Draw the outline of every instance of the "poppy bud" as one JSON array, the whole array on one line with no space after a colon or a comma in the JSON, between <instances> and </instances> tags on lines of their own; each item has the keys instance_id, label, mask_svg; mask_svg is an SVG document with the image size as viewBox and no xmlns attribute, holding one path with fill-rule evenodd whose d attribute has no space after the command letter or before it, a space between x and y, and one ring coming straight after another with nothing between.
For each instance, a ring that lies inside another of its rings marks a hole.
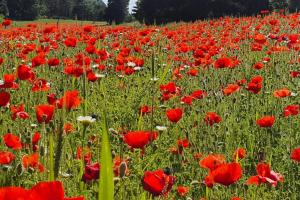
<instances>
[{"instance_id":1,"label":"poppy bud","mask_svg":"<svg viewBox=\"0 0 300 200\"><path fill-rule=\"evenodd\" d=\"M16 170L17 175L21 175L23 172L22 164L18 164Z\"/></svg>"},{"instance_id":2,"label":"poppy bud","mask_svg":"<svg viewBox=\"0 0 300 200\"><path fill-rule=\"evenodd\" d=\"M170 167L166 167L165 169L164 167L164 172L166 175L170 175L174 172L173 171Z\"/></svg>"},{"instance_id":3,"label":"poppy bud","mask_svg":"<svg viewBox=\"0 0 300 200\"><path fill-rule=\"evenodd\" d=\"M126 174L127 166L126 162L123 161L120 165L120 177L123 178Z\"/></svg>"},{"instance_id":4,"label":"poppy bud","mask_svg":"<svg viewBox=\"0 0 300 200\"><path fill-rule=\"evenodd\" d=\"M45 154L45 150L44 146L40 146L40 156L44 156Z\"/></svg>"}]
</instances>

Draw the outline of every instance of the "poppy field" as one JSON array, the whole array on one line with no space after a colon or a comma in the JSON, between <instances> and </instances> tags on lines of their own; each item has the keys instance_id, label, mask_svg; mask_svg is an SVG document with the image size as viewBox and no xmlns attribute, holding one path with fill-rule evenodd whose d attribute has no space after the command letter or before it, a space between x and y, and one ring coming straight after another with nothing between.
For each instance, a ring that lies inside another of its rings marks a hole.
<instances>
[{"instance_id":1,"label":"poppy field","mask_svg":"<svg viewBox=\"0 0 300 200\"><path fill-rule=\"evenodd\" d=\"M263 13L259 16L238 18L227 17L191 23L174 23L163 26L125 25L113 26L73 23L31 23L19 25L8 19L3 20L0 32L0 200L105 200L118 199L127 200L170 199L211 200L300 199L300 139L299 134L300 44L300 14Z\"/></svg>"}]
</instances>

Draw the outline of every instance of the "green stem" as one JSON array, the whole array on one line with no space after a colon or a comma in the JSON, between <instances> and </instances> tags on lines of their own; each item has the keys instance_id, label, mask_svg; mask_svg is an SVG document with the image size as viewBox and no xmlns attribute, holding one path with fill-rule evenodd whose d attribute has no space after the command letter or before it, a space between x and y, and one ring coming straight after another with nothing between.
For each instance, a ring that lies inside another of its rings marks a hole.
<instances>
[{"instance_id":1,"label":"green stem","mask_svg":"<svg viewBox=\"0 0 300 200\"><path fill-rule=\"evenodd\" d=\"M49 175L49 181L53 181L55 180L54 175L54 135L51 133L47 134L49 135L49 168L50 166Z\"/></svg>"},{"instance_id":2,"label":"green stem","mask_svg":"<svg viewBox=\"0 0 300 200\"><path fill-rule=\"evenodd\" d=\"M209 200L209 189L206 185L206 200Z\"/></svg>"},{"instance_id":3,"label":"green stem","mask_svg":"<svg viewBox=\"0 0 300 200\"><path fill-rule=\"evenodd\" d=\"M82 192L84 187L84 183L81 180L82 175L83 177L85 165L84 160L84 144L85 138L87 127L88 126L84 125L83 132L81 140L81 156L80 171L79 175L80 187L81 192Z\"/></svg>"},{"instance_id":4,"label":"green stem","mask_svg":"<svg viewBox=\"0 0 300 200\"><path fill-rule=\"evenodd\" d=\"M86 89L87 91L86 84L86 70L84 66L83 82L83 90L84 104L84 110L83 111L85 117L86 115L87 109L86 94Z\"/></svg>"},{"instance_id":5,"label":"green stem","mask_svg":"<svg viewBox=\"0 0 300 200\"><path fill-rule=\"evenodd\" d=\"M62 124L59 130L58 135L58 139L56 149L55 157L54 174L55 180L58 176L59 172L60 163L63 147L63 124Z\"/></svg>"}]
</instances>

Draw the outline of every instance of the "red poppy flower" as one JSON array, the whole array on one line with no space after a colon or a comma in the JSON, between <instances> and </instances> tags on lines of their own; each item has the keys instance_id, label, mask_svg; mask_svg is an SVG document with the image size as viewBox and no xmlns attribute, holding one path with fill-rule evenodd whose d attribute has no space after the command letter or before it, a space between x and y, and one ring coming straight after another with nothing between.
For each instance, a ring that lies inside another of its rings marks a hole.
<instances>
[{"instance_id":1,"label":"red poppy flower","mask_svg":"<svg viewBox=\"0 0 300 200\"><path fill-rule=\"evenodd\" d=\"M218 154L211 154L201 160L199 163L200 166L204 168L209 169L211 171L212 171L218 167L220 165L224 163L225 163L225 159L224 155Z\"/></svg>"},{"instance_id":2,"label":"red poppy flower","mask_svg":"<svg viewBox=\"0 0 300 200\"><path fill-rule=\"evenodd\" d=\"M24 155L22 158L22 164L24 168L28 168L30 167L36 169L37 169L41 172L44 172L44 166L40 163L39 162L39 157L38 153L33 153L35 154L28 155Z\"/></svg>"},{"instance_id":3,"label":"red poppy flower","mask_svg":"<svg viewBox=\"0 0 300 200\"><path fill-rule=\"evenodd\" d=\"M246 150L243 148L237 148L234 153L233 158L233 160L237 162L239 158L240 159L243 159L246 155Z\"/></svg>"},{"instance_id":4,"label":"red poppy flower","mask_svg":"<svg viewBox=\"0 0 300 200\"><path fill-rule=\"evenodd\" d=\"M262 87L262 83L263 79L261 76L258 76L251 78L251 80L246 89L251 92L255 94L257 94L261 91Z\"/></svg>"},{"instance_id":5,"label":"red poppy flower","mask_svg":"<svg viewBox=\"0 0 300 200\"><path fill-rule=\"evenodd\" d=\"M201 90L197 90L193 92L192 93L190 96L196 99L202 99L207 96L207 93L205 91Z\"/></svg>"},{"instance_id":6,"label":"red poppy flower","mask_svg":"<svg viewBox=\"0 0 300 200\"><path fill-rule=\"evenodd\" d=\"M240 87L238 84L230 84L225 88L223 90L223 94L226 96L228 96L238 91L239 91Z\"/></svg>"},{"instance_id":7,"label":"red poppy flower","mask_svg":"<svg viewBox=\"0 0 300 200\"><path fill-rule=\"evenodd\" d=\"M35 56L32 60L32 67L34 68L42 65L46 63L45 55L42 54L40 55Z\"/></svg>"},{"instance_id":8,"label":"red poppy flower","mask_svg":"<svg viewBox=\"0 0 300 200\"><path fill-rule=\"evenodd\" d=\"M267 40L267 38L262 34L256 34L254 38L255 42L259 43L260 44L265 44Z\"/></svg>"},{"instance_id":9,"label":"red poppy flower","mask_svg":"<svg viewBox=\"0 0 300 200\"><path fill-rule=\"evenodd\" d=\"M289 105L284 108L284 112L283 113L285 117L298 115L299 113L299 105Z\"/></svg>"},{"instance_id":10,"label":"red poppy flower","mask_svg":"<svg viewBox=\"0 0 300 200\"><path fill-rule=\"evenodd\" d=\"M54 181L56 182L41 182L31 188L30 193L36 194L36 196L40 196L43 197L44 200L49 200L53 199L62 200L64 199L64 191L62 185L59 181Z\"/></svg>"},{"instance_id":11,"label":"red poppy flower","mask_svg":"<svg viewBox=\"0 0 300 200\"><path fill-rule=\"evenodd\" d=\"M154 171L146 171L142 179L143 188L150 193L155 196L164 195L168 193L172 188L173 185L175 181L175 179L173 176L169 175L168 175L162 170L158 170Z\"/></svg>"},{"instance_id":12,"label":"red poppy flower","mask_svg":"<svg viewBox=\"0 0 300 200\"><path fill-rule=\"evenodd\" d=\"M290 74L291 77L294 78L299 77L300 75L300 71L291 71Z\"/></svg>"},{"instance_id":13,"label":"red poppy flower","mask_svg":"<svg viewBox=\"0 0 300 200\"><path fill-rule=\"evenodd\" d=\"M41 134L39 132L35 132L32 138L32 144L37 144L41 137Z\"/></svg>"},{"instance_id":14,"label":"red poppy flower","mask_svg":"<svg viewBox=\"0 0 300 200\"><path fill-rule=\"evenodd\" d=\"M178 108L174 109L170 109L166 111L167 118L172 122L177 123L182 117L183 113L183 109L181 108Z\"/></svg>"},{"instance_id":15,"label":"red poppy flower","mask_svg":"<svg viewBox=\"0 0 300 200\"><path fill-rule=\"evenodd\" d=\"M189 70L188 69L187 74L190 76L197 76L198 74L198 70L194 68Z\"/></svg>"},{"instance_id":16,"label":"red poppy flower","mask_svg":"<svg viewBox=\"0 0 300 200\"><path fill-rule=\"evenodd\" d=\"M189 105L192 105L193 101L194 98L191 96L183 96L181 99L181 103Z\"/></svg>"},{"instance_id":17,"label":"red poppy flower","mask_svg":"<svg viewBox=\"0 0 300 200\"><path fill-rule=\"evenodd\" d=\"M70 37L66 38L66 40L64 42L64 44L68 47L76 47L77 39L72 37Z\"/></svg>"},{"instance_id":18,"label":"red poppy flower","mask_svg":"<svg viewBox=\"0 0 300 200\"><path fill-rule=\"evenodd\" d=\"M256 168L257 174L259 175L253 176L252 176L248 179L246 183L249 185L256 184L254 185L259 185L262 183L268 183L275 187L277 186L278 182L283 182L283 177L282 175L271 170L269 165L264 163L259 163Z\"/></svg>"},{"instance_id":19,"label":"red poppy flower","mask_svg":"<svg viewBox=\"0 0 300 200\"><path fill-rule=\"evenodd\" d=\"M51 105L47 105L48 104L44 105L40 105L36 106L36 113L37 121L40 123L49 123L51 119L52 120L55 108L55 107Z\"/></svg>"},{"instance_id":20,"label":"red poppy flower","mask_svg":"<svg viewBox=\"0 0 300 200\"><path fill-rule=\"evenodd\" d=\"M51 66L58 66L60 63L59 59L55 58L52 58L48 60L48 65Z\"/></svg>"},{"instance_id":21,"label":"red poppy flower","mask_svg":"<svg viewBox=\"0 0 300 200\"><path fill-rule=\"evenodd\" d=\"M239 163L225 163L227 164L222 164L212 171L210 171L208 175L205 179L205 183L206 183L208 187L212 187L216 182L225 186L228 186L238 181L242 176L242 169Z\"/></svg>"},{"instance_id":22,"label":"red poppy flower","mask_svg":"<svg viewBox=\"0 0 300 200\"><path fill-rule=\"evenodd\" d=\"M214 64L214 68L218 69L221 68L228 68L232 66L232 64L233 64L231 59L226 57L222 58L220 58L216 60Z\"/></svg>"},{"instance_id":23,"label":"red poppy flower","mask_svg":"<svg viewBox=\"0 0 300 200\"><path fill-rule=\"evenodd\" d=\"M79 92L76 90L72 91L69 91L65 92L64 96L59 100L59 104L64 107L68 110L74 109L78 107L80 105L81 101L79 97L78 96Z\"/></svg>"},{"instance_id":24,"label":"red poppy flower","mask_svg":"<svg viewBox=\"0 0 300 200\"><path fill-rule=\"evenodd\" d=\"M0 151L0 165L9 165L15 158L14 154L10 153L12 152L4 151ZM1 198L1 191L0 193L0 200Z\"/></svg>"},{"instance_id":25,"label":"red poppy flower","mask_svg":"<svg viewBox=\"0 0 300 200\"><path fill-rule=\"evenodd\" d=\"M34 73L35 72L32 72L31 68L25 65L20 65L17 69L17 75L18 79L23 80L33 80L35 76Z\"/></svg>"},{"instance_id":26,"label":"red poppy flower","mask_svg":"<svg viewBox=\"0 0 300 200\"><path fill-rule=\"evenodd\" d=\"M189 187L183 186L178 186L177 188L177 192L179 196L183 197L187 195L189 191Z\"/></svg>"},{"instance_id":27,"label":"red poppy flower","mask_svg":"<svg viewBox=\"0 0 300 200\"><path fill-rule=\"evenodd\" d=\"M174 82L171 82L165 85L162 85L160 86L160 90L163 92L165 92L173 94L179 93L180 89L180 88L176 86Z\"/></svg>"},{"instance_id":28,"label":"red poppy flower","mask_svg":"<svg viewBox=\"0 0 300 200\"><path fill-rule=\"evenodd\" d=\"M22 188L16 187L3 187L5 188L0 188L0 200L26 200L39 200L36 196L30 195L29 197L28 191Z\"/></svg>"},{"instance_id":29,"label":"red poppy flower","mask_svg":"<svg viewBox=\"0 0 300 200\"><path fill-rule=\"evenodd\" d=\"M300 148L294 148L296 149L292 150L291 155L290 154L291 159L292 159L299 162L300 160Z\"/></svg>"},{"instance_id":30,"label":"red poppy flower","mask_svg":"<svg viewBox=\"0 0 300 200\"><path fill-rule=\"evenodd\" d=\"M68 198L64 197L64 190L61 182L57 181L52 181L54 182L41 182L32 187L29 191L20 187L8 187L0 188L0 200L17 200L15 199L22 200L55 200L84 200L84 197L70 198Z\"/></svg>"},{"instance_id":31,"label":"red poppy flower","mask_svg":"<svg viewBox=\"0 0 300 200\"><path fill-rule=\"evenodd\" d=\"M10 26L12 24L12 20L8 19L4 19L2 23L3 26Z\"/></svg>"},{"instance_id":32,"label":"red poppy flower","mask_svg":"<svg viewBox=\"0 0 300 200\"><path fill-rule=\"evenodd\" d=\"M42 79L36 79L33 84L32 87L31 91L34 92L48 91L50 88L50 84L46 81L48 80Z\"/></svg>"},{"instance_id":33,"label":"red poppy flower","mask_svg":"<svg viewBox=\"0 0 300 200\"><path fill-rule=\"evenodd\" d=\"M33 150L35 153L38 149L38 143L41 138L41 134L39 132L35 132L33 136L32 137L32 142Z\"/></svg>"},{"instance_id":34,"label":"red poppy flower","mask_svg":"<svg viewBox=\"0 0 300 200\"><path fill-rule=\"evenodd\" d=\"M19 137L11 133L6 133L3 137L5 145L10 148L15 149L13 150L18 150L22 149L22 145L21 141Z\"/></svg>"},{"instance_id":35,"label":"red poppy flower","mask_svg":"<svg viewBox=\"0 0 300 200\"><path fill-rule=\"evenodd\" d=\"M274 97L278 98L282 98L291 96L291 91L285 88L282 89L274 91Z\"/></svg>"},{"instance_id":36,"label":"red poppy flower","mask_svg":"<svg viewBox=\"0 0 300 200\"><path fill-rule=\"evenodd\" d=\"M151 113L151 108L149 106L145 105L146 106L142 106L140 109L140 113L143 115L150 113Z\"/></svg>"},{"instance_id":37,"label":"red poppy flower","mask_svg":"<svg viewBox=\"0 0 300 200\"><path fill-rule=\"evenodd\" d=\"M263 68L264 66L265 65L261 62L256 63L254 66L253 64L253 68L259 70Z\"/></svg>"},{"instance_id":38,"label":"red poppy flower","mask_svg":"<svg viewBox=\"0 0 300 200\"><path fill-rule=\"evenodd\" d=\"M246 84L247 82L247 80L245 79L239 79L241 80L237 80L236 83L240 86L242 86Z\"/></svg>"},{"instance_id":39,"label":"red poppy flower","mask_svg":"<svg viewBox=\"0 0 300 200\"><path fill-rule=\"evenodd\" d=\"M215 123L219 123L223 120L222 119L217 113L213 112L207 112L205 117L204 120L206 124L211 126L215 124Z\"/></svg>"},{"instance_id":40,"label":"red poppy flower","mask_svg":"<svg viewBox=\"0 0 300 200\"><path fill-rule=\"evenodd\" d=\"M202 157L202 153L197 152L193 154L193 158L196 160L198 160Z\"/></svg>"},{"instance_id":41,"label":"red poppy flower","mask_svg":"<svg viewBox=\"0 0 300 200\"><path fill-rule=\"evenodd\" d=\"M10 100L10 94L9 93L4 91L0 91L0 107L4 107L8 105Z\"/></svg>"},{"instance_id":42,"label":"red poppy flower","mask_svg":"<svg viewBox=\"0 0 300 200\"><path fill-rule=\"evenodd\" d=\"M95 164L86 165L85 167L85 171L82 177L82 180L86 183L91 182L91 181L99 179L100 169L100 164L98 163L93 163Z\"/></svg>"},{"instance_id":43,"label":"red poppy flower","mask_svg":"<svg viewBox=\"0 0 300 200\"><path fill-rule=\"evenodd\" d=\"M74 131L74 127L73 124L69 123L65 123L64 126L64 131L67 135L68 134Z\"/></svg>"},{"instance_id":44,"label":"red poppy flower","mask_svg":"<svg viewBox=\"0 0 300 200\"><path fill-rule=\"evenodd\" d=\"M83 28L84 32L88 32L86 33L92 32L93 28L93 26L91 25L85 25Z\"/></svg>"},{"instance_id":45,"label":"red poppy flower","mask_svg":"<svg viewBox=\"0 0 300 200\"><path fill-rule=\"evenodd\" d=\"M97 81L98 79L98 78L95 73L91 70L89 72L88 71L86 75L88 80L88 81L93 82Z\"/></svg>"},{"instance_id":46,"label":"red poppy flower","mask_svg":"<svg viewBox=\"0 0 300 200\"><path fill-rule=\"evenodd\" d=\"M260 126L261 127L272 127L275 121L275 117L273 116L265 116L261 118L256 121L256 124Z\"/></svg>"},{"instance_id":47,"label":"red poppy flower","mask_svg":"<svg viewBox=\"0 0 300 200\"><path fill-rule=\"evenodd\" d=\"M34 186L29 192L29 193L34 195L35 196L40 197L37 199L46 200L84 200L84 197L70 198L68 198L64 197L64 191L62 183L58 181L55 181L51 182L41 182ZM29 196L31 196L30 194Z\"/></svg>"},{"instance_id":48,"label":"red poppy flower","mask_svg":"<svg viewBox=\"0 0 300 200\"><path fill-rule=\"evenodd\" d=\"M89 54L94 54L96 51L96 47L93 45L90 44L86 46L88 47L85 48L85 51Z\"/></svg>"},{"instance_id":49,"label":"red poppy flower","mask_svg":"<svg viewBox=\"0 0 300 200\"><path fill-rule=\"evenodd\" d=\"M12 119L15 120L16 120L17 116L18 117L22 119L26 119L29 118L29 114L28 113L24 111L24 104L22 104L18 106L12 106L10 107L12 114Z\"/></svg>"},{"instance_id":50,"label":"red poppy flower","mask_svg":"<svg viewBox=\"0 0 300 200\"><path fill-rule=\"evenodd\" d=\"M177 140L177 143L178 147L187 148L189 147L189 140L187 139L181 139Z\"/></svg>"},{"instance_id":51,"label":"red poppy flower","mask_svg":"<svg viewBox=\"0 0 300 200\"><path fill-rule=\"evenodd\" d=\"M15 79L14 74L4 74L4 83L0 85L0 89L19 89L19 85L15 82Z\"/></svg>"},{"instance_id":52,"label":"red poppy flower","mask_svg":"<svg viewBox=\"0 0 300 200\"><path fill-rule=\"evenodd\" d=\"M53 33L55 30L55 26L46 26L43 31L44 35L45 34Z\"/></svg>"},{"instance_id":53,"label":"red poppy flower","mask_svg":"<svg viewBox=\"0 0 300 200\"><path fill-rule=\"evenodd\" d=\"M82 154L83 156L83 160L84 158L85 163L90 164L92 156L92 152L90 148L88 147L84 147L83 150L80 146L79 148L78 146L77 151L76 159L82 159Z\"/></svg>"},{"instance_id":54,"label":"red poppy flower","mask_svg":"<svg viewBox=\"0 0 300 200\"><path fill-rule=\"evenodd\" d=\"M146 145L151 141L156 139L157 138L157 134L156 132L144 131L132 131L125 134L124 134L123 138L124 142L132 148L135 149L135 148L139 148L143 150Z\"/></svg>"}]
</instances>

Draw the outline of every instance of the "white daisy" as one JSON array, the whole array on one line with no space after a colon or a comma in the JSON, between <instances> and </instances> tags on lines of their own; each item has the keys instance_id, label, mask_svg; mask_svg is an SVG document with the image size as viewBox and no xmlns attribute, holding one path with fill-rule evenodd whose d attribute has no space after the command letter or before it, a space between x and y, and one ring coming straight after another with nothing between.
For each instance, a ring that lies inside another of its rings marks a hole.
<instances>
[{"instance_id":1,"label":"white daisy","mask_svg":"<svg viewBox=\"0 0 300 200\"><path fill-rule=\"evenodd\" d=\"M137 66L133 68L135 69L133 70L138 71L142 69L142 67L138 66Z\"/></svg>"},{"instance_id":2,"label":"white daisy","mask_svg":"<svg viewBox=\"0 0 300 200\"><path fill-rule=\"evenodd\" d=\"M96 119L90 116L79 116L78 118L77 116L77 121L81 122L82 124L86 126L90 124L95 122L96 120Z\"/></svg>"},{"instance_id":3,"label":"white daisy","mask_svg":"<svg viewBox=\"0 0 300 200\"><path fill-rule=\"evenodd\" d=\"M96 74L94 75L98 78L102 78L106 77L106 74Z\"/></svg>"},{"instance_id":4,"label":"white daisy","mask_svg":"<svg viewBox=\"0 0 300 200\"><path fill-rule=\"evenodd\" d=\"M135 67L137 65L133 62L129 62L128 61L127 66L131 67Z\"/></svg>"},{"instance_id":5,"label":"white daisy","mask_svg":"<svg viewBox=\"0 0 300 200\"><path fill-rule=\"evenodd\" d=\"M91 67L93 68L98 68L99 66L99 64L96 64Z\"/></svg>"},{"instance_id":6,"label":"white daisy","mask_svg":"<svg viewBox=\"0 0 300 200\"><path fill-rule=\"evenodd\" d=\"M156 126L156 129L160 131L166 131L167 129L167 127L165 126Z\"/></svg>"}]
</instances>

